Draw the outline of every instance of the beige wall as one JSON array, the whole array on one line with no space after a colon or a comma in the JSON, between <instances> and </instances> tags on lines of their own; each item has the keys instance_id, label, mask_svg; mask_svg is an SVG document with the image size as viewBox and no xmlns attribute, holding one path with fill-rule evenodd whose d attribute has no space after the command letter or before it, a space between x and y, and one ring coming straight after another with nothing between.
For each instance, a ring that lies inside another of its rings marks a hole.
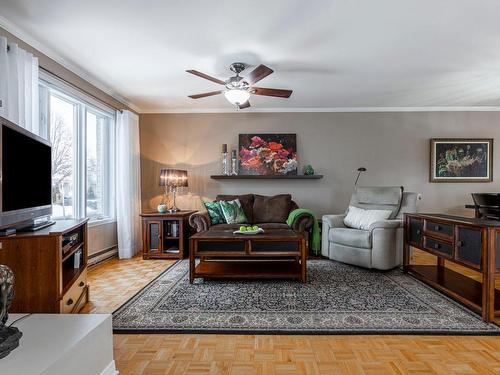
<instances>
[{"instance_id":1,"label":"beige wall","mask_svg":"<svg viewBox=\"0 0 500 375\"><path fill-rule=\"evenodd\" d=\"M22 48L34 54L39 60L39 66L83 91L88 94L102 101L112 107L119 109L130 109L125 105L81 78L77 75L62 66L42 53L0 27L0 36L6 37L9 43L16 43ZM102 225L89 227L89 256L103 250L117 245L116 222Z\"/></svg>"},{"instance_id":2,"label":"beige wall","mask_svg":"<svg viewBox=\"0 0 500 375\"><path fill-rule=\"evenodd\" d=\"M319 215L327 213L337 213L345 210L352 190L357 168L364 165L368 170L360 179L360 185L403 185L407 191L417 191L423 194L422 211L465 213L463 205L471 201L470 192L499 191L500 163L500 152L494 152L494 183L429 183L429 138L448 137L486 137L500 141L500 112L400 112L395 113L245 113L223 114L145 114L140 116L141 155L143 211L154 210L162 192L158 184L159 169L168 165L188 169L190 192L212 198L219 193L244 193L249 192L265 194L291 193L300 206L311 208ZM219 160L220 144L225 143L237 148L238 133L296 132L298 145L298 154L301 165L312 164L317 173L325 176L322 180L308 181L283 180L267 181L218 181L209 179L209 175L220 173Z\"/></svg>"}]
</instances>

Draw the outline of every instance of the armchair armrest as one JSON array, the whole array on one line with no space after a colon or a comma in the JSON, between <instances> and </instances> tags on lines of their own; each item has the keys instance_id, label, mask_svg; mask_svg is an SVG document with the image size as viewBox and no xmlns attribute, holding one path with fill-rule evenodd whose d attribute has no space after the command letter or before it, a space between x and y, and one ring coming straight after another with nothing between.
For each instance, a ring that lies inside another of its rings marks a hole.
<instances>
[{"instance_id":1,"label":"armchair armrest","mask_svg":"<svg viewBox=\"0 0 500 375\"><path fill-rule=\"evenodd\" d=\"M303 232L309 231L312 227L314 223L314 218L310 215L306 213L296 216L295 218L291 225L291 228L295 231L302 233Z\"/></svg>"},{"instance_id":2,"label":"armchair armrest","mask_svg":"<svg viewBox=\"0 0 500 375\"><path fill-rule=\"evenodd\" d=\"M208 230L211 224L209 217L207 212L199 212L192 214L189 218L189 222L190 226L194 228L196 232L200 232Z\"/></svg>"},{"instance_id":3,"label":"armchair armrest","mask_svg":"<svg viewBox=\"0 0 500 375\"><path fill-rule=\"evenodd\" d=\"M344 214L339 214L335 215L322 215L322 230L321 253L323 256L330 257L329 252L329 246L330 248L329 239L329 233L331 228L346 228L343 221L346 215Z\"/></svg>"},{"instance_id":4,"label":"armchair armrest","mask_svg":"<svg viewBox=\"0 0 500 375\"><path fill-rule=\"evenodd\" d=\"M380 220L382 221L377 221L373 223L369 226L369 230L372 231L375 229L393 229L402 228L403 226L403 221L401 220Z\"/></svg>"},{"instance_id":5,"label":"armchair armrest","mask_svg":"<svg viewBox=\"0 0 500 375\"><path fill-rule=\"evenodd\" d=\"M324 226L326 225L330 228L343 228L345 227L344 223L344 219L346 216L346 214L338 214L336 215L323 215L322 217L322 221Z\"/></svg>"}]
</instances>

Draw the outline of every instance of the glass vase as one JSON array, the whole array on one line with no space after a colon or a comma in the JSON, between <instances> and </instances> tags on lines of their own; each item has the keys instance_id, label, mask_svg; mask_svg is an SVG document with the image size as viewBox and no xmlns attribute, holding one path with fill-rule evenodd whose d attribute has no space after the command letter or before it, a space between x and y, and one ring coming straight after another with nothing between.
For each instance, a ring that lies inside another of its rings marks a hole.
<instances>
[{"instance_id":1,"label":"glass vase","mask_svg":"<svg viewBox=\"0 0 500 375\"><path fill-rule=\"evenodd\" d=\"M238 175L238 174L237 158L235 150L233 150L231 158L231 175Z\"/></svg>"},{"instance_id":2,"label":"glass vase","mask_svg":"<svg viewBox=\"0 0 500 375\"><path fill-rule=\"evenodd\" d=\"M228 155L227 153L228 152L222 152L221 157L221 174L224 175L229 175Z\"/></svg>"}]
</instances>

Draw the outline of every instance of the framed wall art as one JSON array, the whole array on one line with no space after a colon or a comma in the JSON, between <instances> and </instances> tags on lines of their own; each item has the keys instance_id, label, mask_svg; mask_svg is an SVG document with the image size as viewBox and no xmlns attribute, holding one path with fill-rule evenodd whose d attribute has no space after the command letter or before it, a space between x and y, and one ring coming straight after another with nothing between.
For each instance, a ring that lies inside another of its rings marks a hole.
<instances>
[{"instance_id":1,"label":"framed wall art","mask_svg":"<svg viewBox=\"0 0 500 375\"><path fill-rule=\"evenodd\" d=\"M430 182L491 182L493 179L493 139L450 139L440 138L440 139L430 139Z\"/></svg>"},{"instance_id":2,"label":"framed wall art","mask_svg":"<svg viewBox=\"0 0 500 375\"><path fill-rule=\"evenodd\" d=\"M296 134L239 134L239 175L296 175L298 170Z\"/></svg>"}]
</instances>

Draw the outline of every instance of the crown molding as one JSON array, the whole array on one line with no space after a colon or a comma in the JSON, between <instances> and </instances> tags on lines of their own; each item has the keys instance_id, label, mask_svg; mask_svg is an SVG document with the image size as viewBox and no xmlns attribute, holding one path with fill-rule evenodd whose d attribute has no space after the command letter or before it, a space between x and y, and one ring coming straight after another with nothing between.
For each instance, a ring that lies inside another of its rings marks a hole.
<instances>
[{"instance_id":1,"label":"crown molding","mask_svg":"<svg viewBox=\"0 0 500 375\"><path fill-rule=\"evenodd\" d=\"M306 107L286 108L282 107L268 108L260 108L252 107L248 109L238 111L229 106L224 108L172 108L142 109L129 100L117 93L87 71L64 58L47 46L39 41L0 14L0 26L10 33L20 39L81 78L139 114L175 114L246 113L362 113L385 112L500 112L500 106L439 106L417 107Z\"/></svg>"},{"instance_id":2,"label":"crown molding","mask_svg":"<svg viewBox=\"0 0 500 375\"><path fill-rule=\"evenodd\" d=\"M90 84L94 86L114 99L138 113L140 113L140 108L130 101L113 90L87 71L64 58L52 49L35 38L30 34L1 15L0 16L0 26L8 32L21 40L59 64Z\"/></svg>"},{"instance_id":3,"label":"crown molding","mask_svg":"<svg viewBox=\"0 0 500 375\"><path fill-rule=\"evenodd\" d=\"M500 106L455 106L451 107L441 106L437 107L319 107L285 108L281 107L273 108L252 108L243 110L239 110L227 108L219 108L197 109L193 108L185 109L170 109L168 108L143 110L138 113L143 114L183 114L238 113L328 113L361 113L384 112L500 112Z\"/></svg>"}]
</instances>

